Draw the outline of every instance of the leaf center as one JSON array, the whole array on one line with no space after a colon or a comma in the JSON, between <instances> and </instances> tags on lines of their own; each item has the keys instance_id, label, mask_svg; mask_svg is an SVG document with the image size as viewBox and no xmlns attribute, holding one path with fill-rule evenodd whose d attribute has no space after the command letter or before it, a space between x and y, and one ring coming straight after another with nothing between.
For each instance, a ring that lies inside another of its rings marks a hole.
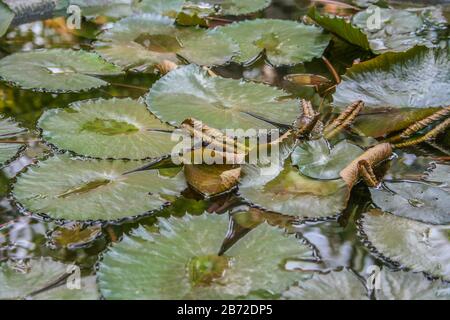
<instances>
[{"instance_id":1,"label":"leaf center","mask_svg":"<svg viewBox=\"0 0 450 320\"><path fill-rule=\"evenodd\" d=\"M215 255L206 255L202 256L198 256L191 259L188 263L187 268L189 275L189 280L193 286L209 286L215 281L223 277L226 270L229 266L229 260L227 257Z\"/></svg>"},{"instance_id":2,"label":"leaf center","mask_svg":"<svg viewBox=\"0 0 450 320\"><path fill-rule=\"evenodd\" d=\"M254 45L262 49L265 49L270 52L275 53L279 52L279 47L281 43L279 37L276 33L272 32L270 33L266 33L261 36L258 40L254 41Z\"/></svg>"},{"instance_id":3,"label":"leaf center","mask_svg":"<svg viewBox=\"0 0 450 320\"><path fill-rule=\"evenodd\" d=\"M137 37L134 41L145 47L148 50L160 53L174 53L179 51L183 47L177 37L169 35L161 34L151 35L153 34L144 33Z\"/></svg>"},{"instance_id":4,"label":"leaf center","mask_svg":"<svg viewBox=\"0 0 450 320\"><path fill-rule=\"evenodd\" d=\"M110 183L112 181L108 179L99 179L97 180L91 181L84 184L83 185L72 188L69 189L62 193L57 196L59 198L66 198L72 195L77 195L86 193L93 190L97 189Z\"/></svg>"},{"instance_id":5,"label":"leaf center","mask_svg":"<svg viewBox=\"0 0 450 320\"><path fill-rule=\"evenodd\" d=\"M112 119L103 119L97 118L93 120L88 122L87 122L82 126L81 130L84 131L84 130L104 135L110 135L108 136L123 134L132 134L140 130L134 125L124 121L119 121Z\"/></svg>"}]
</instances>

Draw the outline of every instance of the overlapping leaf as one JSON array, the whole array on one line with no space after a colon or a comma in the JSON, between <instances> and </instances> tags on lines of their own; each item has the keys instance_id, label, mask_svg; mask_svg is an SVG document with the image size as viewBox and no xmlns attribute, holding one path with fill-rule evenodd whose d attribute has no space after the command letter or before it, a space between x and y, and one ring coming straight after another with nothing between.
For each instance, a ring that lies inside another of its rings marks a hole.
<instances>
[{"instance_id":1,"label":"overlapping leaf","mask_svg":"<svg viewBox=\"0 0 450 320\"><path fill-rule=\"evenodd\" d=\"M0 165L2 165L13 157L24 144L18 143L14 143L14 139L23 134L25 130L19 127L14 121L9 118L5 118L0 115Z\"/></svg>"}]
</instances>

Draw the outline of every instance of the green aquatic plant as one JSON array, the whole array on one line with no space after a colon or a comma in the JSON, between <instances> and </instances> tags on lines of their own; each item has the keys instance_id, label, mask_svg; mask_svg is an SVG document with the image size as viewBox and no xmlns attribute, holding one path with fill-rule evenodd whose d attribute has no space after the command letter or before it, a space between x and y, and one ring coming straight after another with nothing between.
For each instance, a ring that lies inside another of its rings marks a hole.
<instances>
[{"instance_id":1,"label":"green aquatic plant","mask_svg":"<svg viewBox=\"0 0 450 320\"><path fill-rule=\"evenodd\" d=\"M27 131L24 129L19 127L19 125L9 118L5 118L0 115L0 165L2 165L9 161L13 157L14 157L24 144L16 139L21 136Z\"/></svg>"}]
</instances>

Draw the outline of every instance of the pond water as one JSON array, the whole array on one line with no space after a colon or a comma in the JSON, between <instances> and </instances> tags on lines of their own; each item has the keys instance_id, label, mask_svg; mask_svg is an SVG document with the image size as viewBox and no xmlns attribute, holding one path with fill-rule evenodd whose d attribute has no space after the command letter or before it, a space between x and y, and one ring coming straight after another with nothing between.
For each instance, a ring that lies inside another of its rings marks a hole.
<instances>
[{"instance_id":1,"label":"pond water","mask_svg":"<svg viewBox=\"0 0 450 320\"><path fill-rule=\"evenodd\" d=\"M102 77L112 85L79 93L67 93L55 94L23 90L0 81L0 113L17 121L23 127L29 130L28 147L20 152L18 156L0 171L0 261L15 260L44 256L68 263L74 262L81 267L84 275L95 274L95 268L100 256L109 246L140 225L150 228L157 223L157 217L182 216L187 212L193 215L199 215L205 212L237 210L246 204L235 192L206 200L189 188L170 206L147 216L100 226L100 232L87 244L66 248L61 248L52 244L51 233L59 223L39 216L29 215L14 203L10 197L11 186L17 175L29 165L54 153L53 148L40 140L40 133L35 124L45 110L65 107L72 102L96 98L129 97L136 99L146 94L160 76L152 74L128 72L124 75ZM370 190L361 182L353 188L347 208L338 216L324 221L313 221L297 224L290 229L299 233L314 246L322 262L310 264L312 269L324 271L341 267L349 267L361 274L366 274L368 268L374 265L394 267L389 262L372 254L358 231L358 220L371 204ZM69 48L90 50L97 33L113 25L106 18L84 21L80 31L73 31L66 28L64 19L57 18L13 27L0 41L0 59L15 52L46 48ZM293 97L300 97L315 100L320 99L313 88L296 86L283 78L286 74L301 73L320 75L332 80L332 75L322 60L317 58L307 63L291 67L272 67L259 62L247 68L234 63L227 66L217 67L213 70L221 76L238 79L243 78L265 82L284 89ZM426 161L448 160L449 153L444 144L422 144L396 153L399 157L404 156L413 159L398 170L418 175L422 168L417 157L425 157ZM256 15L261 18L272 18L300 20L308 10L312 1L276 0L267 8ZM354 47L346 47L347 53L329 58L340 75L353 64L355 59L365 60L368 54ZM331 13L344 10L331 1L325 2L326 10ZM234 230L229 236L231 242L242 234L244 229L235 225Z\"/></svg>"}]
</instances>

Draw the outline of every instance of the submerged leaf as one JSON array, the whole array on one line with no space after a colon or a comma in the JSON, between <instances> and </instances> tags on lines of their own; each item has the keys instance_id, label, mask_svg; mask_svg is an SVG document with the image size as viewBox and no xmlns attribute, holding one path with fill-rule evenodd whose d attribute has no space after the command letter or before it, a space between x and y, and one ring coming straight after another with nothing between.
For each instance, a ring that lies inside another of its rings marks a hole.
<instances>
[{"instance_id":1,"label":"submerged leaf","mask_svg":"<svg viewBox=\"0 0 450 320\"><path fill-rule=\"evenodd\" d=\"M159 208L179 194L185 187L184 178L179 174L173 178L162 176L156 171L142 171L124 175L124 173L143 165L142 162L133 161L81 160L64 155L57 155L29 168L26 172L19 176L14 186L13 194L15 198L25 209L38 214L43 214L55 219L76 220L115 220L140 215Z\"/></svg>"},{"instance_id":2,"label":"submerged leaf","mask_svg":"<svg viewBox=\"0 0 450 320\"><path fill-rule=\"evenodd\" d=\"M263 224L251 231L234 245L223 255L218 254L228 229L228 215L205 214L195 217L189 215L179 218L159 219L159 234L149 232L144 227L140 227L106 252L97 272L100 289L106 299L227 299L244 298L250 294L257 296L262 292L275 295L286 289L294 280L305 279L309 275L286 270L286 264L291 260L299 261L313 259L313 252L308 246L301 243L293 237L284 235L280 229Z\"/></svg>"},{"instance_id":3,"label":"submerged leaf","mask_svg":"<svg viewBox=\"0 0 450 320\"><path fill-rule=\"evenodd\" d=\"M238 62L244 63L252 60L264 51L269 61L275 65L290 65L309 61L316 57L320 57L328 45L330 39L329 35L323 34L322 30L314 26L309 26L293 21L273 19L255 19L231 24L219 29L230 37L240 45L240 53L234 60Z\"/></svg>"},{"instance_id":4,"label":"submerged leaf","mask_svg":"<svg viewBox=\"0 0 450 320\"><path fill-rule=\"evenodd\" d=\"M25 130L19 127L14 121L9 118L5 118L2 116L0 116L0 166L7 162L16 155L19 149L24 145L20 143L14 143L14 139L19 136L25 132ZM6 142L4 141L9 140Z\"/></svg>"},{"instance_id":5,"label":"submerged leaf","mask_svg":"<svg viewBox=\"0 0 450 320\"><path fill-rule=\"evenodd\" d=\"M202 65L220 65L229 62L239 48L224 34L217 29L206 30L192 27L186 28L175 27L173 19L153 14L139 14L120 20L110 29L101 34L95 44L96 51L109 61L128 69L136 69L153 68L164 61L179 62L178 55L190 62Z\"/></svg>"},{"instance_id":6,"label":"submerged leaf","mask_svg":"<svg viewBox=\"0 0 450 320\"><path fill-rule=\"evenodd\" d=\"M239 191L240 195L251 203L269 210L289 215L312 219L319 218L325 218L339 214L347 206L347 202L349 198L349 190L342 179L325 181L315 180L302 175L287 161L283 171L275 178L267 183L260 185L251 184L244 187L240 187ZM249 181L249 176L245 178Z\"/></svg>"},{"instance_id":7,"label":"submerged leaf","mask_svg":"<svg viewBox=\"0 0 450 320\"><path fill-rule=\"evenodd\" d=\"M120 69L112 64L108 63L103 60L96 54L84 51L77 51L66 49L50 49L48 50L43 50L15 53L0 60L0 78L6 81L11 82L25 89L31 89L52 92L74 92L86 90L103 86L109 84L103 80L94 77L94 75L100 76L105 75L116 75L121 73Z\"/></svg>"},{"instance_id":8,"label":"submerged leaf","mask_svg":"<svg viewBox=\"0 0 450 320\"><path fill-rule=\"evenodd\" d=\"M441 277L445 280L450 280L450 226L446 225L442 226L438 226L424 223L382 212L378 210L372 210L364 215L361 222L361 234L368 239L370 243L369 245L385 257L404 266L416 272L425 272L433 276Z\"/></svg>"},{"instance_id":9,"label":"submerged leaf","mask_svg":"<svg viewBox=\"0 0 450 320\"><path fill-rule=\"evenodd\" d=\"M279 89L265 85L218 77L210 77L206 71L195 65L191 65L174 70L155 83L147 96L146 101L150 111L163 121L178 125L187 118L193 117L212 127L219 129L271 129L276 127L271 122L290 125L300 113L297 100L288 99L280 100L286 93Z\"/></svg>"},{"instance_id":10,"label":"submerged leaf","mask_svg":"<svg viewBox=\"0 0 450 320\"><path fill-rule=\"evenodd\" d=\"M82 277L80 283L82 288L78 289L69 289L67 285L67 280L73 268L69 265L54 261L48 258L38 259L33 259L24 265L16 264L12 262L8 262L0 263L0 300L7 299L11 300L16 299L51 300L93 300L99 298L95 277Z\"/></svg>"},{"instance_id":11,"label":"submerged leaf","mask_svg":"<svg viewBox=\"0 0 450 320\"><path fill-rule=\"evenodd\" d=\"M301 173L306 176L316 179L336 179L340 177L340 171L346 167L350 162L362 154L363 150L357 146L350 143L346 140L341 141L331 148L329 144L325 139L321 138L321 139L305 142L297 147L293 152L291 156L292 164L298 166Z\"/></svg>"},{"instance_id":12,"label":"submerged leaf","mask_svg":"<svg viewBox=\"0 0 450 320\"><path fill-rule=\"evenodd\" d=\"M394 182L384 182L385 188L372 188L371 193L373 202L384 211L400 216L432 224L445 224L450 223L450 210L448 206L450 202L450 193L441 187L422 182Z\"/></svg>"},{"instance_id":13,"label":"submerged leaf","mask_svg":"<svg viewBox=\"0 0 450 320\"><path fill-rule=\"evenodd\" d=\"M72 222L61 226L57 226L49 235L51 247L61 248L76 249L84 246L90 243L96 239L102 234L102 230L101 225L97 224L90 226L86 226L81 223L77 222Z\"/></svg>"},{"instance_id":14,"label":"submerged leaf","mask_svg":"<svg viewBox=\"0 0 450 320\"><path fill-rule=\"evenodd\" d=\"M44 139L62 149L69 150L82 155L101 158L117 158L140 159L155 157L159 157L169 154L176 143L171 140L171 133L174 128L161 122L153 116L141 102L129 98L119 99L114 98L109 100L98 99L72 103L68 108L46 110L38 121L38 125L41 129Z\"/></svg>"}]
</instances>

